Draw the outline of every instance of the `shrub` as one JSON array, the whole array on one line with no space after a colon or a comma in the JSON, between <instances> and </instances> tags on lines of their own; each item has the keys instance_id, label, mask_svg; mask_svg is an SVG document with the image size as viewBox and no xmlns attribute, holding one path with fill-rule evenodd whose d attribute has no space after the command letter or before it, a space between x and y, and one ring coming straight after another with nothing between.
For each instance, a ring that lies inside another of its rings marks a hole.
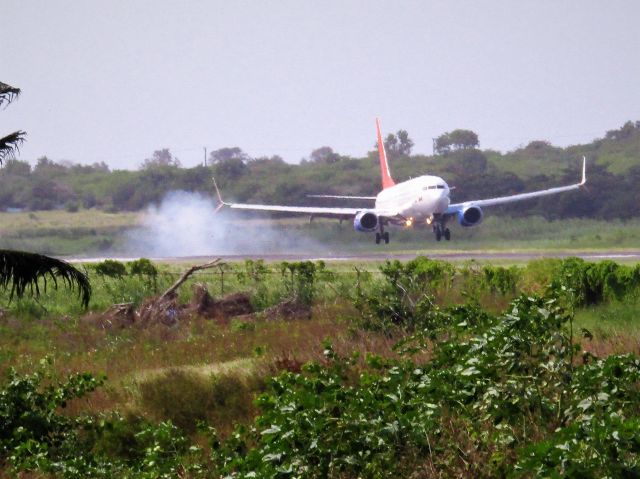
<instances>
[{"instance_id":1,"label":"shrub","mask_svg":"<svg viewBox=\"0 0 640 479\"><path fill-rule=\"evenodd\" d=\"M140 259L132 261L128 263L129 269L131 275L145 276L153 278L157 277L158 271L156 267L149 259L145 258L140 258Z\"/></svg>"},{"instance_id":2,"label":"shrub","mask_svg":"<svg viewBox=\"0 0 640 479\"><path fill-rule=\"evenodd\" d=\"M392 469L402 478L425 462L433 475L491 477L509 475L564 477L635 477L640 471L640 436L636 417L640 402L636 389L640 381L640 360L631 356L611 356L603 361L586 355L582 367L575 364L576 349L567 327L572 319L556 296L541 297L523 296L515 299L502 317L491 317L474 306L431 313L443 326L435 336L432 327L417 332L404 342L406 352L423 352L427 347L432 349L432 360L419 364L404 360L387 360L374 356L367 357L364 372L354 358L340 358L327 345L324 362L306 365L301 373L285 372L270 381L268 392L258 399L260 413L253 428L240 428L222 445L214 439L213 461L219 474L246 477L273 477L284 471L295 477L386 477ZM532 445L531 438L543 438Z\"/></svg>"},{"instance_id":3,"label":"shrub","mask_svg":"<svg viewBox=\"0 0 640 479\"><path fill-rule=\"evenodd\" d=\"M65 209L67 212L74 213L78 212L79 208L79 205L77 201L68 201L65 205Z\"/></svg>"},{"instance_id":4,"label":"shrub","mask_svg":"<svg viewBox=\"0 0 640 479\"><path fill-rule=\"evenodd\" d=\"M355 302L356 307L362 311L362 326L368 329L378 330L390 332L395 326L412 330L421 325L427 324L434 306L433 294L437 286L448 288L451 284L454 272L453 266L446 262L433 260L423 257L419 257L405 264L396 261L387 261L380 269L383 278L365 292L359 289Z\"/></svg>"},{"instance_id":5,"label":"shrub","mask_svg":"<svg viewBox=\"0 0 640 479\"><path fill-rule=\"evenodd\" d=\"M301 262L282 262L280 268L287 294L294 299L306 305L310 305L313 301L315 293L315 286L320 277L325 271L325 265L323 261L319 261L316 263L309 261L303 261Z\"/></svg>"},{"instance_id":6,"label":"shrub","mask_svg":"<svg viewBox=\"0 0 640 479\"><path fill-rule=\"evenodd\" d=\"M46 372L46 362L42 362L40 369L31 374L21 375L11 368L8 372L6 381L0 390L0 464L10 462L16 469L40 469L46 471L55 469L55 463L61 460L67 460L87 450L87 445L80 441L78 431L82 428L90 426L90 422L83 418L72 418L60 413L60 409L64 409L70 400L81 397L94 390L102 384L103 380L95 378L89 374L73 374L62 380L58 380Z\"/></svg>"},{"instance_id":7,"label":"shrub","mask_svg":"<svg viewBox=\"0 0 640 479\"><path fill-rule=\"evenodd\" d=\"M103 276L114 278L121 278L128 273L127 272L125 265L120 262L115 260L107 259L102 262L95 265L93 267L97 274Z\"/></svg>"},{"instance_id":8,"label":"shrub","mask_svg":"<svg viewBox=\"0 0 640 479\"><path fill-rule=\"evenodd\" d=\"M505 295L510 293L512 294L516 292L516 287L520 274L520 269L515 266L508 268L497 266L492 266L486 265L482 269L485 284L492 292L496 292Z\"/></svg>"},{"instance_id":9,"label":"shrub","mask_svg":"<svg viewBox=\"0 0 640 479\"><path fill-rule=\"evenodd\" d=\"M592 305L615 299L620 300L639 289L640 285L640 269L622 265L608 260L595 263L589 263L579 258L568 258L562 261L558 277L553 281L552 286L562 285L568 288L573 294L573 302L575 306Z\"/></svg>"},{"instance_id":10,"label":"shrub","mask_svg":"<svg viewBox=\"0 0 640 479\"><path fill-rule=\"evenodd\" d=\"M130 274L141 277L145 277L149 286L153 286L154 292L157 292L157 282L158 270L154 264L150 260L146 258L142 258L128 263L129 269Z\"/></svg>"}]
</instances>

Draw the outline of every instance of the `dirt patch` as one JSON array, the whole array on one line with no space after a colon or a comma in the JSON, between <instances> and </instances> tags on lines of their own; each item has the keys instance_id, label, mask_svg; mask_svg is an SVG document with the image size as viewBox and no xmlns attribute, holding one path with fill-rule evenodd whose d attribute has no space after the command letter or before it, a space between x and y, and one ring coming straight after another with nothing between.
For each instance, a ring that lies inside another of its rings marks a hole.
<instances>
[{"instance_id":1,"label":"dirt patch","mask_svg":"<svg viewBox=\"0 0 640 479\"><path fill-rule=\"evenodd\" d=\"M264 319L270 320L279 319L293 320L310 319L311 317L311 307L296 300L287 300L266 309L261 313Z\"/></svg>"},{"instance_id":2,"label":"dirt patch","mask_svg":"<svg viewBox=\"0 0 640 479\"><path fill-rule=\"evenodd\" d=\"M280 319L289 320L307 320L311 318L311 307L294 299L290 299L270 307L260 312L238 316L236 319L245 321L260 320L264 320L268 321Z\"/></svg>"}]
</instances>

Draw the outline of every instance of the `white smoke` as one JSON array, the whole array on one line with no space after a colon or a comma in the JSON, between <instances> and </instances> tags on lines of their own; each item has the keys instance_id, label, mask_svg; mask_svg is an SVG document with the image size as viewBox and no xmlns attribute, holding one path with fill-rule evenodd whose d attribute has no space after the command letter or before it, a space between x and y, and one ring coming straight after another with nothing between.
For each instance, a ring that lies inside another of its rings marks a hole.
<instances>
[{"instance_id":1,"label":"white smoke","mask_svg":"<svg viewBox=\"0 0 640 479\"><path fill-rule=\"evenodd\" d=\"M142 225L129 233L126 250L128 254L150 257L172 257L191 256L260 254L301 252L316 253L321 252L325 249L299 232L288 228L284 228L277 222L270 221L268 215L259 220L251 219L239 212L232 212L226 207L216 213L216 206L213 200L200 194L181 191L174 191L167 194L159 206L149 206L142 219Z\"/></svg>"}]
</instances>

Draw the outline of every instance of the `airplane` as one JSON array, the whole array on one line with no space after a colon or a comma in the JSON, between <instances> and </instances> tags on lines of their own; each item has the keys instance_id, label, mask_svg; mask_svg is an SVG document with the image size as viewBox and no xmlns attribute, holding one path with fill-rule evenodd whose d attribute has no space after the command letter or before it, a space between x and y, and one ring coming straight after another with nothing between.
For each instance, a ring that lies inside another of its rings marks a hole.
<instances>
[{"instance_id":1,"label":"airplane","mask_svg":"<svg viewBox=\"0 0 640 479\"><path fill-rule=\"evenodd\" d=\"M295 206L233 203L223 201L214 177L213 182L219 203L218 210L225 205L233 209L301 214L312 217L329 217L343 220L352 218L355 230L362 232L375 233L375 244L389 243L389 232L384 230L386 225L396 225L407 228L420 224L431 225L436 241L451 239L451 233L447 225L451 220L457 220L462 227L471 227L479 225L483 219L483 208L581 189L586 183L586 159L583 155L581 182L575 184L513 195L451 204L450 197L451 188L441 177L429 175L420 176L397 184L392 178L381 133L380 122L376 118L377 141L382 184L382 190L375 196L309 195L310 197L340 199L375 200L374 207L370 208Z\"/></svg>"}]
</instances>

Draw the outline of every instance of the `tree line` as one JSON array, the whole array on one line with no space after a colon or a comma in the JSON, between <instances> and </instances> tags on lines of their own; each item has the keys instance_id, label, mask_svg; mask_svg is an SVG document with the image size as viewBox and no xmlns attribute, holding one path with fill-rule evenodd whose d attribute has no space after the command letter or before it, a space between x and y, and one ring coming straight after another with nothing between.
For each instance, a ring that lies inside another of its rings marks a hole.
<instances>
[{"instance_id":1,"label":"tree line","mask_svg":"<svg viewBox=\"0 0 640 479\"><path fill-rule=\"evenodd\" d=\"M39 158L35 165L8 156L0 170L0 210L37 210L95 208L114 212L139 210L161 201L168 191L183 190L213 196L211 177L215 176L225 197L237 201L303 205L318 204L319 200L307 198L308 194L319 193L370 196L380 191L377 152L374 148L365 157L357 158L341 155L327 145L314 150L299 164L288 164L279 156L252 158L239 147L222 148L211 152L207 159L207 164L185 169L169 149L159 149L142 162L137 170L113 170L105 163L84 165L53 161L46 157ZM587 155L589 184L588 191L513 205L503 211L516 215L536 214L555 219L574 217L627 218L640 216L640 194L637 187L640 182L640 122L628 122L620 128L608 131L604 137L588 144L559 149L543 140L534 141L514 151L506 153L480 149L478 135L470 130L452 130L434 140L434 155L412 154L413 142L405 129L387 136L384 141L394 178L399 182L426 173L440 175L455 188L452 200L459 201L511 194L573 182L579 178L579 157Z\"/></svg>"}]
</instances>

